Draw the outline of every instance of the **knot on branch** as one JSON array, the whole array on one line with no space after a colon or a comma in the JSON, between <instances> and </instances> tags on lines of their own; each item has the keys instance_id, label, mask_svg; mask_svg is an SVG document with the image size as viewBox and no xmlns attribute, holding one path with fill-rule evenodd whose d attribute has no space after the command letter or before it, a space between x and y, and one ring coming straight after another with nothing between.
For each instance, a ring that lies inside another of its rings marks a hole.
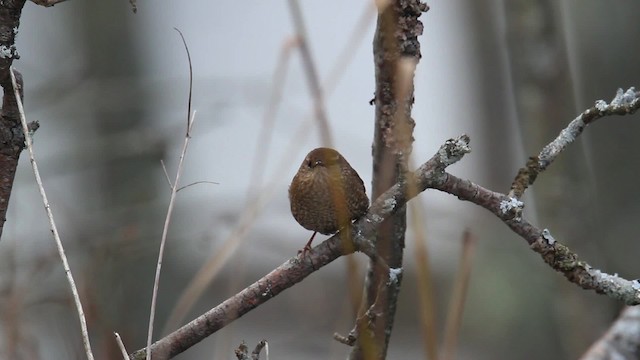
<instances>
[{"instance_id":1,"label":"knot on branch","mask_svg":"<svg viewBox=\"0 0 640 360\"><path fill-rule=\"evenodd\" d=\"M585 123L588 123L598 118L608 115L621 115L632 114L640 108L640 92L637 92L634 87L631 87L625 91L621 88L617 89L616 95L609 104L603 100L596 100L594 108L585 111Z\"/></svg>"},{"instance_id":2,"label":"knot on branch","mask_svg":"<svg viewBox=\"0 0 640 360\"><path fill-rule=\"evenodd\" d=\"M519 170L511 186L510 194L508 195L517 198L521 198L524 193L529 186L534 183L538 175L542 171L540 164L538 156L531 156L528 160L525 166Z\"/></svg>"},{"instance_id":3,"label":"knot on branch","mask_svg":"<svg viewBox=\"0 0 640 360\"><path fill-rule=\"evenodd\" d=\"M464 134L459 137L455 139L450 139L445 142L441 147L438 152L438 160L442 168L443 169L454 163L458 161L466 154L472 152L469 146L470 140L469 136Z\"/></svg>"},{"instance_id":4,"label":"knot on branch","mask_svg":"<svg viewBox=\"0 0 640 360\"><path fill-rule=\"evenodd\" d=\"M506 220L512 220L518 222L521 220L522 211L524 207L524 203L516 198L512 197L506 197L505 199L501 200L499 206L502 218Z\"/></svg>"},{"instance_id":5,"label":"knot on branch","mask_svg":"<svg viewBox=\"0 0 640 360\"><path fill-rule=\"evenodd\" d=\"M5 59L17 59L21 58L14 43L9 46L4 45L0 45L0 58Z\"/></svg>"}]
</instances>

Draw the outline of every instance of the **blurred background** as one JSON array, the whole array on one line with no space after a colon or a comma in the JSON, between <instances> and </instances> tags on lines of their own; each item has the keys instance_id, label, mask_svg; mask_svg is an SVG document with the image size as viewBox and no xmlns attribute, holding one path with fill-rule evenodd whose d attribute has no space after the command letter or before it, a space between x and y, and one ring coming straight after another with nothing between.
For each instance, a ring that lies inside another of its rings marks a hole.
<instances>
[{"instance_id":1,"label":"blurred background","mask_svg":"<svg viewBox=\"0 0 640 360\"><path fill-rule=\"evenodd\" d=\"M295 255L311 234L294 222L289 210L286 188L307 151L322 144L313 117L313 104L296 44L291 14L286 1L138 1L138 13L133 15L129 1L68 1L49 9L26 3L16 44L22 58L13 64L24 74L26 118L42 123L34 138L37 159L86 312L94 351L98 359L119 359L112 332L119 331L129 352L145 346L154 272L170 191L160 160L173 178L185 133L189 77L186 55L175 26L184 33L193 61L195 123L181 184L212 181L180 190L170 229L160 285L154 340L208 310ZM449 169L452 173L505 193L517 171L578 114L600 99L610 101L616 90L640 84L638 1L494 1L430 0L431 10L423 15L422 58L416 72L414 165L428 160L446 139L467 133L474 151ZM404 282L389 351L389 359L426 359L420 315L426 302L418 295L425 285L416 260L426 246L437 329L435 336L441 341L461 251L463 230L469 229L476 241L469 288L457 349L457 359L575 359L604 332L621 308L619 303L573 285L549 268L523 241L483 209L432 190L421 194L409 211L421 210L409 224ZM527 198L526 216L597 268L632 279L640 277L639 206L635 185L640 162L638 115L600 119L540 177ZM8 359L71 359L84 358L77 317L27 157L23 153L0 246L0 357ZM234 350L244 339L251 348L263 337L269 341L271 359L344 359L351 349L332 340L333 332L348 334L355 318L350 294L359 292L367 261L361 253L351 259L339 259L178 357L182 359L232 359ZM370 194L373 121L374 72L371 47L376 15L371 1L300 0L311 50L325 93L325 105L336 147L361 175Z\"/></svg>"}]
</instances>

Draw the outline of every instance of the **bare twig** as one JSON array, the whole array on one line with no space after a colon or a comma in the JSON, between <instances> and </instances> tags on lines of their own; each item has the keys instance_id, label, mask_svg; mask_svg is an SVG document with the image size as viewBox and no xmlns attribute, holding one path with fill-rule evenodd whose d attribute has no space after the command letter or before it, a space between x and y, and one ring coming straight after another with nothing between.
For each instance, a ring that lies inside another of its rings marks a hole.
<instances>
[{"instance_id":1,"label":"bare twig","mask_svg":"<svg viewBox=\"0 0 640 360\"><path fill-rule=\"evenodd\" d=\"M196 181L181 187L177 189L177 193L178 192L192 186L200 184L204 184L219 185L219 183L211 181Z\"/></svg>"},{"instance_id":2,"label":"bare twig","mask_svg":"<svg viewBox=\"0 0 640 360\"><path fill-rule=\"evenodd\" d=\"M185 50L187 57L189 69L189 87L187 109L187 136L189 136L191 121L190 121L192 114L192 104L193 82L193 75L192 62L189 49L183 34L179 29L174 27L174 28L179 34L182 40Z\"/></svg>"},{"instance_id":3,"label":"bare twig","mask_svg":"<svg viewBox=\"0 0 640 360\"><path fill-rule=\"evenodd\" d=\"M52 212L40 175L34 153L33 146L29 132L29 127L27 123L16 79L13 68L10 68L10 75L19 112L23 131L25 135L25 140L37 185L39 189L49 221L51 231L55 241L72 294L80 322L82 337L87 359L92 360L94 359L89 338L86 322L83 309L77 289L64 249Z\"/></svg>"},{"instance_id":4,"label":"bare twig","mask_svg":"<svg viewBox=\"0 0 640 360\"><path fill-rule=\"evenodd\" d=\"M175 180L173 182L167 213L165 220L158 257L152 294L148 331L147 340L147 351L146 356L147 360L151 360L151 346L153 335L154 322L160 274L162 266L165 245L169 226L172 216L176 196L188 145L191 138L192 129L195 119L195 110L192 114L188 112L186 132L185 137L176 172ZM176 28L182 39L188 56L190 77L189 89L188 108L191 112L192 86L192 72L191 61L187 45L180 31Z\"/></svg>"},{"instance_id":5,"label":"bare twig","mask_svg":"<svg viewBox=\"0 0 640 360\"><path fill-rule=\"evenodd\" d=\"M169 185L170 189L173 188L173 185L169 176L166 166L164 162L165 161L161 159L160 162L164 173L167 181Z\"/></svg>"},{"instance_id":6,"label":"bare twig","mask_svg":"<svg viewBox=\"0 0 640 360\"><path fill-rule=\"evenodd\" d=\"M130 360L128 353L123 342L119 333L115 332L114 331L114 335L122 356L124 360Z\"/></svg>"},{"instance_id":7,"label":"bare twig","mask_svg":"<svg viewBox=\"0 0 640 360\"><path fill-rule=\"evenodd\" d=\"M600 118L611 115L626 115L635 113L640 107L640 92L637 92L633 86L626 91L618 89L614 98L609 105L603 100L596 101L594 106L584 111L577 117L564 129L560 133L553 141L543 148L539 155L530 158L525 167L521 168L513 182L508 196L520 199L529 186L534 183L538 175L546 169L568 145L575 141L582 133L587 126Z\"/></svg>"},{"instance_id":8,"label":"bare twig","mask_svg":"<svg viewBox=\"0 0 640 360\"><path fill-rule=\"evenodd\" d=\"M147 341L147 349L149 349L152 341L157 295L159 285L159 281L167 235L169 226L171 220L177 192L177 189L182 171L184 159L191 136L191 131L195 117L195 111L190 119L187 132L179 160L175 178L173 184L163 230L157 264L152 295L149 325ZM147 355L147 359L150 360L152 355L148 351Z\"/></svg>"}]
</instances>

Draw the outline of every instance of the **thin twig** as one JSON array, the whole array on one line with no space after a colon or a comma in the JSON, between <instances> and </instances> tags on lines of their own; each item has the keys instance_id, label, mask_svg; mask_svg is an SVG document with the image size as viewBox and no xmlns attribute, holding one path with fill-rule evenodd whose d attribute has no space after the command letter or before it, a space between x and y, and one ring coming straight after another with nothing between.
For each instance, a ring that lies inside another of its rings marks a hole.
<instances>
[{"instance_id":1,"label":"thin twig","mask_svg":"<svg viewBox=\"0 0 640 360\"><path fill-rule=\"evenodd\" d=\"M115 338L124 360L130 360L130 358L123 342L118 332L114 332L114 334Z\"/></svg>"},{"instance_id":2,"label":"thin twig","mask_svg":"<svg viewBox=\"0 0 640 360\"><path fill-rule=\"evenodd\" d=\"M167 169L163 160L161 158L160 162L162 166L165 176L170 188L173 188L173 185L169 176Z\"/></svg>"},{"instance_id":3,"label":"thin twig","mask_svg":"<svg viewBox=\"0 0 640 360\"><path fill-rule=\"evenodd\" d=\"M597 100L593 107L585 110L566 126L556 138L543 148L537 156L531 156L525 167L519 170L512 184L509 196L520 199L528 187L534 183L538 175L551 165L564 149L581 135L586 127L593 122L606 116L615 115L626 115L635 113L640 107L640 92L636 91L634 86L625 91L618 89L615 96L609 104L602 100Z\"/></svg>"},{"instance_id":4,"label":"thin twig","mask_svg":"<svg viewBox=\"0 0 640 360\"><path fill-rule=\"evenodd\" d=\"M29 157L40 193L42 198L49 221L51 231L55 240L58 252L61 259L66 276L69 283L80 322L82 337L87 359L92 360L94 359L89 338L85 316L80 299L70 267L66 257L63 245L60 237L57 228L47 196L39 172L28 127L20 93L16 81L13 66L9 71L20 115L20 119L25 137L25 142L29 153Z\"/></svg>"},{"instance_id":5,"label":"thin twig","mask_svg":"<svg viewBox=\"0 0 640 360\"><path fill-rule=\"evenodd\" d=\"M194 182L178 188L176 192L178 192L186 188L199 184L208 184L219 185L219 183L211 181L197 181L195 182ZM163 160L160 160L164 173L169 185L170 190L173 186L170 179L165 165Z\"/></svg>"},{"instance_id":6,"label":"thin twig","mask_svg":"<svg viewBox=\"0 0 640 360\"><path fill-rule=\"evenodd\" d=\"M181 187L177 189L177 193L178 192L186 188L199 184L206 184L219 185L219 183L211 181L198 181L191 183Z\"/></svg>"},{"instance_id":7,"label":"thin twig","mask_svg":"<svg viewBox=\"0 0 640 360\"><path fill-rule=\"evenodd\" d=\"M189 85L187 113L187 136L189 136L190 128L190 122L192 107L193 80L193 75L192 62L189 49L183 34L179 29L174 27L174 28L179 34L182 40L186 53L188 62L189 70Z\"/></svg>"},{"instance_id":8,"label":"thin twig","mask_svg":"<svg viewBox=\"0 0 640 360\"><path fill-rule=\"evenodd\" d=\"M177 193L177 189L182 171L184 160L189 143L191 130L195 119L195 110L189 122L189 127L185 139L178 164L178 168L176 174L170 197L169 204L163 230L158 258L151 301L151 306L147 342L147 359L151 360L151 352L150 347L152 342L155 313L160 275L168 230L171 219Z\"/></svg>"},{"instance_id":9,"label":"thin twig","mask_svg":"<svg viewBox=\"0 0 640 360\"><path fill-rule=\"evenodd\" d=\"M192 127L195 121L195 111L191 115L192 87L192 67L188 47L182 33L176 28L182 39L188 56L190 78L189 89L188 106L189 112L187 118L187 125L184 143L178 163L175 179L173 183L167 213L165 220L158 257L151 302L147 341L146 354L147 360L151 360L151 347L153 335L153 331L159 281L168 230L171 219L180 178L186 153L191 136Z\"/></svg>"}]
</instances>

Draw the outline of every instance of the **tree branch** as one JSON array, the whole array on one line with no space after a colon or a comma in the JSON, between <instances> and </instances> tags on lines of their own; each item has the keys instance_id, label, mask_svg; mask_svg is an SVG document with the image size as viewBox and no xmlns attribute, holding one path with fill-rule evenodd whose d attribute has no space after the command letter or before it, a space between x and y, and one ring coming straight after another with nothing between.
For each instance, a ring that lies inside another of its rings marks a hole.
<instances>
[{"instance_id":1,"label":"tree branch","mask_svg":"<svg viewBox=\"0 0 640 360\"><path fill-rule=\"evenodd\" d=\"M548 230L535 227L522 217L523 203L516 198L489 190L468 180L461 179L444 171L447 167L458 161L466 154L470 152L468 135L446 141L434 156L412 173L408 173L404 180L397 183L377 198L365 216L354 223L348 232L342 231L317 246L303 258L297 257L292 258L259 280L214 308L152 345L151 352L155 359L170 358L184 351L218 330L292 286L339 257L357 251L363 252L377 263L382 262L373 243L369 240L374 238L381 224L405 206L406 202L428 188L437 189L478 205L490 211L530 244L531 248L542 256L544 261L557 271L561 272L572 282L585 289L589 289L616 299L630 305L640 305L640 280L625 280L617 275L610 275L592 267L563 245L556 241ZM607 106L597 103L604 115L617 114L631 114L640 106L639 93L628 91L626 97L618 104L618 96ZM362 334L362 323L377 313L380 305L377 297L369 308L369 314L359 318L356 328L348 337L337 336L345 343L353 346ZM387 272L382 288L392 286L397 282L402 269L384 267ZM131 359L144 359L145 348L131 354ZM567 133L574 126L572 122L561 134Z\"/></svg>"},{"instance_id":2,"label":"tree branch","mask_svg":"<svg viewBox=\"0 0 640 360\"><path fill-rule=\"evenodd\" d=\"M525 167L520 169L511 187L510 197L520 198L528 187L535 182L538 175L547 168L568 145L575 141L588 125L603 117L611 115L623 115L632 114L640 108L640 92L636 92L635 88L631 87L624 93L622 89L618 89L616 95L609 105L604 100L598 100L593 107L586 110L573 120L553 141L543 148L539 155L530 158Z\"/></svg>"},{"instance_id":3,"label":"tree branch","mask_svg":"<svg viewBox=\"0 0 640 360\"><path fill-rule=\"evenodd\" d=\"M20 154L24 148L25 140L20 121L19 112L12 85L9 71L14 59L20 58L15 45L15 40L18 30L21 13L25 0L10 0L0 2L0 84L3 89L3 102L0 120L0 238L3 230L16 171ZM23 96L22 87L23 81L20 75L16 80L19 86L21 97ZM38 127L34 122L33 129Z\"/></svg>"},{"instance_id":4,"label":"tree branch","mask_svg":"<svg viewBox=\"0 0 640 360\"><path fill-rule=\"evenodd\" d=\"M640 305L640 280L626 280L616 274L612 275L603 272L578 259L578 255L554 239L549 230L537 228L522 218L523 203L518 199L529 185L533 184L537 176L549 166L562 151L579 136L587 125L600 118L610 115L623 115L632 114L640 108L640 92L636 92L633 87L624 92L620 88L610 104L600 100L596 101L595 106L586 110L563 129L557 138L543 148L539 156L530 158L526 167L520 170L508 195L493 192L469 181L460 179L446 172L444 181L434 182L427 186L458 196L462 200L469 201L481 206L490 211L499 218L516 233L526 240L534 251L540 254L545 262L572 282L585 289L592 290L621 301L628 305Z\"/></svg>"},{"instance_id":5,"label":"tree branch","mask_svg":"<svg viewBox=\"0 0 640 360\"><path fill-rule=\"evenodd\" d=\"M588 351L579 360L597 360L620 359L636 359L640 358L640 307L627 307L604 335L592 345Z\"/></svg>"},{"instance_id":6,"label":"tree branch","mask_svg":"<svg viewBox=\"0 0 640 360\"><path fill-rule=\"evenodd\" d=\"M376 198L395 183L404 182L408 171L408 160L412 150L414 122L411 112L414 101L414 89L413 80L416 66L421 56L418 36L422 34L423 26L418 19L429 7L419 0L400 1L396 0L377 2L378 16L376 29L373 41L373 56L375 67L375 120L374 125L372 198ZM397 281L391 282L386 286L380 286L389 275L382 271L375 260L371 260L367 271L362 309L371 309L375 307L381 311L368 311L372 318L367 321L357 321L359 332L358 341L350 355L350 359L385 359L388 344L392 331L403 272L398 272ZM405 245L406 219L406 209L403 207L391 218L381 225L375 235L375 243L378 254L390 267L400 269L403 265L403 253ZM362 313L357 318L362 319Z\"/></svg>"},{"instance_id":7,"label":"tree branch","mask_svg":"<svg viewBox=\"0 0 640 360\"><path fill-rule=\"evenodd\" d=\"M419 192L408 192L409 183L403 182L395 185L377 199L371 206L367 215L354 223L348 232L342 231L326 240L314 248L302 258L298 256L290 259L265 276L230 298L179 329L154 343L151 347L152 358L157 360L172 358L257 307L299 282L314 272L327 265L339 257L359 251L376 260L382 269L386 269L388 279L390 273L398 273L388 269L379 257L373 244L369 241L374 235L381 223L402 208L410 198L415 197ZM444 175L444 169L460 159L469 152L467 135L457 139L447 141L433 157L412 174L425 186L429 183L428 178L439 179ZM131 360L144 360L146 348L131 353Z\"/></svg>"}]
</instances>

